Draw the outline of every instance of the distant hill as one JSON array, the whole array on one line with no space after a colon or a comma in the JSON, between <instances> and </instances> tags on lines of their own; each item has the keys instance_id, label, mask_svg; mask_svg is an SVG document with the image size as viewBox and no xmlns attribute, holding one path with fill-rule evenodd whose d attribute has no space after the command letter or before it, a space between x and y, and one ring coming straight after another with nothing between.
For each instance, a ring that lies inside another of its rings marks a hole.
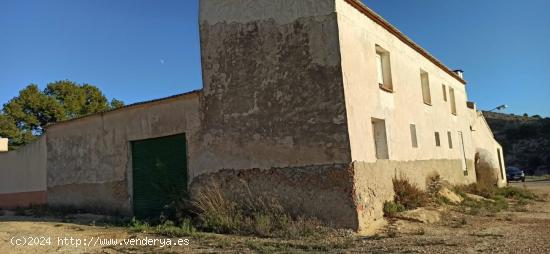
<instances>
[{"instance_id":1,"label":"distant hill","mask_svg":"<svg viewBox=\"0 0 550 254\"><path fill-rule=\"evenodd\" d=\"M483 112L483 113L497 140L503 147L507 166L516 166L525 170L527 174L550 174L550 118L543 118L537 115L531 116L526 115L521 116L512 114L506 114L490 112Z\"/></svg>"}]
</instances>

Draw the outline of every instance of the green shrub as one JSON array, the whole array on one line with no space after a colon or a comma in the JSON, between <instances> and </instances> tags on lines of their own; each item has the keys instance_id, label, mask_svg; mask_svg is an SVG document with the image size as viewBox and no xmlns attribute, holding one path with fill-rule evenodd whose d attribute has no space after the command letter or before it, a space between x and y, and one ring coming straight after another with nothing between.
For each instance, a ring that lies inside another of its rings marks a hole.
<instances>
[{"instance_id":1,"label":"green shrub","mask_svg":"<svg viewBox=\"0 0 550 254\"><path fill-rule=\"evenodd\" d=\"M486 206L488 211L491 212L495 213L499 212L508 208L508 204L507 200L503 197L499 196L494 196L496 197L493 197L494 202L488 202L488 204Z\"/></svg>"},{"instance_id":2,"label":"green shrub","mask_svg":"<svg viewBox=\"0 0 550 254\"><path fill-rule=\"evenodd\" d=\"M410 210L425 206L429 203L429 197L426 192L422 190L414 184L410 183L408 179L402 176L402 177L393 179L393 185L395 193L394 199L396 203L403 205L406 209Z\"/></svg>"},{"instance_id":3,"label":"green shrub","mask_svg":"<svg viewBox=\"0 0 550 254\"><path fill-rule=\"evenodd\" d=\"M397 213L405 211L405 207L402 204L394 202L395 201L387 201L384 203L383 212L384 210L384 215L388 217L392 217L396 215Z\"/></svg>"},{"instance_id":4,"label":"green shrub","mask_svg":"<svg viewBox=\"0 0 550 254\"><path fill-rule=\"evenodd\" d=\"M515 199L522 199L535 200L539 197L531 191L527 189L508 186L503 188L499 188L495 186L483 186L479 184L473 183L473 184L462 186L455 186L455 192L456 192L464 197L464 193L468 193L478 195L490 199L496 199L500 197Z\"/></svg>"},{"instance_id":5,"label":"green shrub","mask_svg":"<svg viewBox=\"0 0 550 254\"><path fill-rule=\"evenodd\" d=\"M508 202L504 197L500 196L495 196L493 200L476 200L466 197L464 199L462 203L460 204L459 209L460 211L471 215L486 214L493 214L499 212L508 208Z\"/></svg>"},{"instance_id":6,"label":"green shrub","mask_svg":"<svg viewBox=\"0 0 550 254\"><path fill-rule=\"evenodd\" d=\"M130 222L128 226L132 232L149 233L153 233L164 236L171 237L178 237L189 236L194 235L197 231L192 224L191 220L187 218L182 220L181 224L177 224L170 220L166 220L154 226L150 222L146 221L139 220L134 217Z\"/></svg>"},{"instance_id":7,"label":"green shrub","mask_svg":"<svg viewBox=\"0 0 550 254\"><path fill-rule=\"evenodd\" d=\"M173 222L169 220L165 221L164 223L157 225L154 231L156 234L168 237L179 237L190 236L194 235L197 231L193 225L192 224L190 219L183 219L180 225L179 226L177 225Z\"/></svg>"},{"instance_id":8,"label":"green shrub","mask_svg":"<svg viewBox=\"0 0 550 254\"><path fill-rule=\"evenodd\" d=\"M508 186L503 188L498 189L495 193L496 196L501 196L507 198L511 198L520 200L521 199L533 200L538 199L537 195L535 194L531 191L527 189Z\"/></svg>"},{"instance_id":9,"label":"green shrub","mask_svg":"<svg viewBox=\"0 0 550 254\"><path fill-rule=\"evenodd\" d=\"M517 204L516 210L525 210L525 206L528 202L528 200L540 200L540 198L530 190L524 188L510 187L498 188L495 186L485 186L477 184L472 184L464 186L459 186L455 187L455 191L464 198L464 200L460 207L461 211L474 215L482 213L486 213L493 214L509 208L509 204L507 199L512 199L517 200L516 206ZM483 200L477 201L467 197L464 193L468 193L482 196L491 200Z\"/></svg>"},{"instance_id":10,"label":"green shrub","mask_svg":"<svg viewBox=\"0 0 550 254\"><path fill-rule=\"evenodd\" d=\"M139 220L134 217L131 221L129 225L130 229L134 232L147 232L152 231L151 228L150 224L147 222Z\"/></svg>"},{"instance_id":11,"label":"green shrub","mask_svg":"<svg viewBox=\"0 0 550 254\"><path fill-rule=\"evenodd\" d=\"M437 205L453 205L453 202L452 202L446 197L440 195L436 195L436 196L432 198L432 201Z\"/></svg>"}]
</instances>

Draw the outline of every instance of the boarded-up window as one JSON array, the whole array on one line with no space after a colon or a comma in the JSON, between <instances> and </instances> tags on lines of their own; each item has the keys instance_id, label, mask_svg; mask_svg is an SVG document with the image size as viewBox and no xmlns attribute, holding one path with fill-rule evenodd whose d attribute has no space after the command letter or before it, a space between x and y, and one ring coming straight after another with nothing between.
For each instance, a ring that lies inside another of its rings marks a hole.
<instances>
[{"instance_id":1,"label":"boarded-up window","mask_svg":"<svg viewBox=\"0 0 550 254\"><path fill-rule=\"evenodd\" d=\"M377 45L376 46L376 56L377 78L377 82L380 88L392 91L393 87L392 81L391 72L390 53L388 51Z\"/></svg>"},{"instance_id":2,"label":"boarded-up window","mask_svg":"<svg viewBox=\"0 0 550 254\"><path fill-rule=\"evenodd\" d=\"M410 124L410 129L411 137L412 147L414 148L418 148L418 144L417 137L416 128L415 124Z\"/></svg>"},{"instance_id":3,"label":"boarded-up window","mask_svg":"<svg viewBox=\"0 0 550 254\"><path fill-rule=\"evenodd\" d=\"M431 105L431 95L429 83L429 77L428 73L422 70L421 71L420 75L422 90L423 102L426 104Z\"/></svg>"},{"instance_id":4,"label":"boarded-up window","mask_svg":"<svg viewBox=\"0 0 550 254\"><path fill-rule=\"evenodd\" d=\"M452 114L457 115L457 111L455 97L454 89L450 87L449 90L450 102L451 106L451 110Z\"/></svg>"},{"instance_id":5,"label":"boarded-up window","mask_svg":"<svg viewBox=\"0 0 550 254\"><path fill-rule=\"evenodd\" d=\"M447 100L447 94L446 87L443 83L442 85L443 99L446 103Z\"/></svg>"},{"instance_id":6,"label":"boarded-up window","mask_svg":"<svg viewBox=\"0 0 550 254\"><path fill-rule=\"evenodd\" d=\"M450 131L446 134L448 134L448 140L449 148L452 149L453 147L452 135Z\"/></svg>"},{"instance_id":7,"label":"boarded-up window","mask_svg":"<svg viewBox=\"0 0 550 254\"><path fill-rule=\"evenodd\" d=\"M373 134L375 148L376 156L377 159L389 159L389 155L387 139L387 135L385 121L381 119L372 118Z\"/></svg>"},{"instance_id":8,"label":"boarded-up window","mask_svg":"<svg viewBox=\"0 0 550 254\"><path fill-rule=\"evenodd\" d=\"M439 132L435 132L435 138L436 146L439 147L441 146L440 140L440 136Z\"/></svg>"}]
</instances>

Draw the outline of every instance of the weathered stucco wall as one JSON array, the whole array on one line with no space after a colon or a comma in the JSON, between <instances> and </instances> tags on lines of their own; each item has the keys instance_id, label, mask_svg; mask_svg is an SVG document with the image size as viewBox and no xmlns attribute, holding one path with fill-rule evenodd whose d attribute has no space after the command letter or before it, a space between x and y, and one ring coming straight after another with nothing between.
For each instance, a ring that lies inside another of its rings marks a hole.
<instances>
[{"instance_id":1,"label":"weathered stucco wall","mask_svg":"<svg viewBox=\"0 0 550 254\"><path fill-rule=\"evenodd\" d=\"M330 165L323 165L287 168L275 168L263 170L258 169L226 170L199 176L193 183L191 187L191 192L197 194L205 191L220 190L221 194L228 199L240 203L259 199L272 202L283 207L286 211L295 216L304 216L318 218L328 225L340 228L349 228L356 229L358 221L353 196L353 172L348 164L334 164Z\"/></svg>"},{"instance_id":2,"label":"weathered stucco wall","mask_svg":"<svg viewBox=\"0 0 550 254\"><path fill-rule=\"evenodd\" d=\"M274 198L294 215L316 217L337 227L357 228L357 218L353 196L353 177L349 168L351 158L347 128L342 75L339 51L337 21L333 1L247 0L226 1L216 0L200 0L200 15L201 48L204 89L201 136L203 148L198 158L194 158L192 193L196 196L200 189L213 185L219 186L225 196L239 203L246 196Z\"/></svg>"},{"instance_id":3,"label":"weathered stucco wall","mask_svg":"<svg viewBox=\"0 0 550 254\"><path fill-rule=\"evenodd\" d=\"M55 125L47 128L48 163L47 180L49 205L64 205L77 206L96 210L106 210L127 214L131 212L132 175L131 152L130 141L140 140L185 133L188 140L188 154L190 158L196 157L197 147L197 132L200 127L199 106L199 94L197 92L113 111Z\"/></svg>"},{"instance_id":4,"label":"weathered stucco wall","mask_svg":"<svg viewBox=\"0 0 550 254\"><path fill-rule=\"evenodd\" d=\"M346 163L350 158L340 63L336 18L332 1L287 1L283 0L239 1L201 0L200 20L203 80L204 84L203 130L202 134L204 149L197 159L194 176L206 172L214 172L220 169L238 169L284 167Z\"/></svg>"},{"instance_id":5,"label":"weathered stucco wall","mask_svg":"<svg viewBox=\"0 0 550 254\"><path fill-rule=\"evenodd\" d=\"M18 150L4 153L0 153L0 208L11 208L19 206L23 207L32 204L42 204L46 202L46 141L44 135L35 142L23 147Z\"/></svg>"}]
</instances>

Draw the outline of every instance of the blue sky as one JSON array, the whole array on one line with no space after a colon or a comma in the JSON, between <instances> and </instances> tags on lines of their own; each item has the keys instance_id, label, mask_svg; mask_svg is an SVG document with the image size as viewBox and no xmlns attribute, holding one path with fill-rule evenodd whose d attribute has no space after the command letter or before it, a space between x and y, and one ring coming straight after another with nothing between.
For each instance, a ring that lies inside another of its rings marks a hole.
<instances>
[{"instance_id":1,"label":"blue sky","mask_svg":"<svg viewBox=\"0 0 550 254\"><path fill-rule=\"evenodd\" d=\"M0 0L0 104L5 103L29 83L35 83L43 87L49 82L66 79L93 84L101 88L108 97L115 97L129 103L163 97L202 87L200 67L200 49L198 41L198 0ZM510 105L506 112L521 114L525 113L550 116L550 1L544 0L484 0L443 1L439 0L365 0L364 2L451 68L462 68L468 81L469 99L477 102L480 109L491 109L503 103Z\"/></svg>"}]
</instances>

